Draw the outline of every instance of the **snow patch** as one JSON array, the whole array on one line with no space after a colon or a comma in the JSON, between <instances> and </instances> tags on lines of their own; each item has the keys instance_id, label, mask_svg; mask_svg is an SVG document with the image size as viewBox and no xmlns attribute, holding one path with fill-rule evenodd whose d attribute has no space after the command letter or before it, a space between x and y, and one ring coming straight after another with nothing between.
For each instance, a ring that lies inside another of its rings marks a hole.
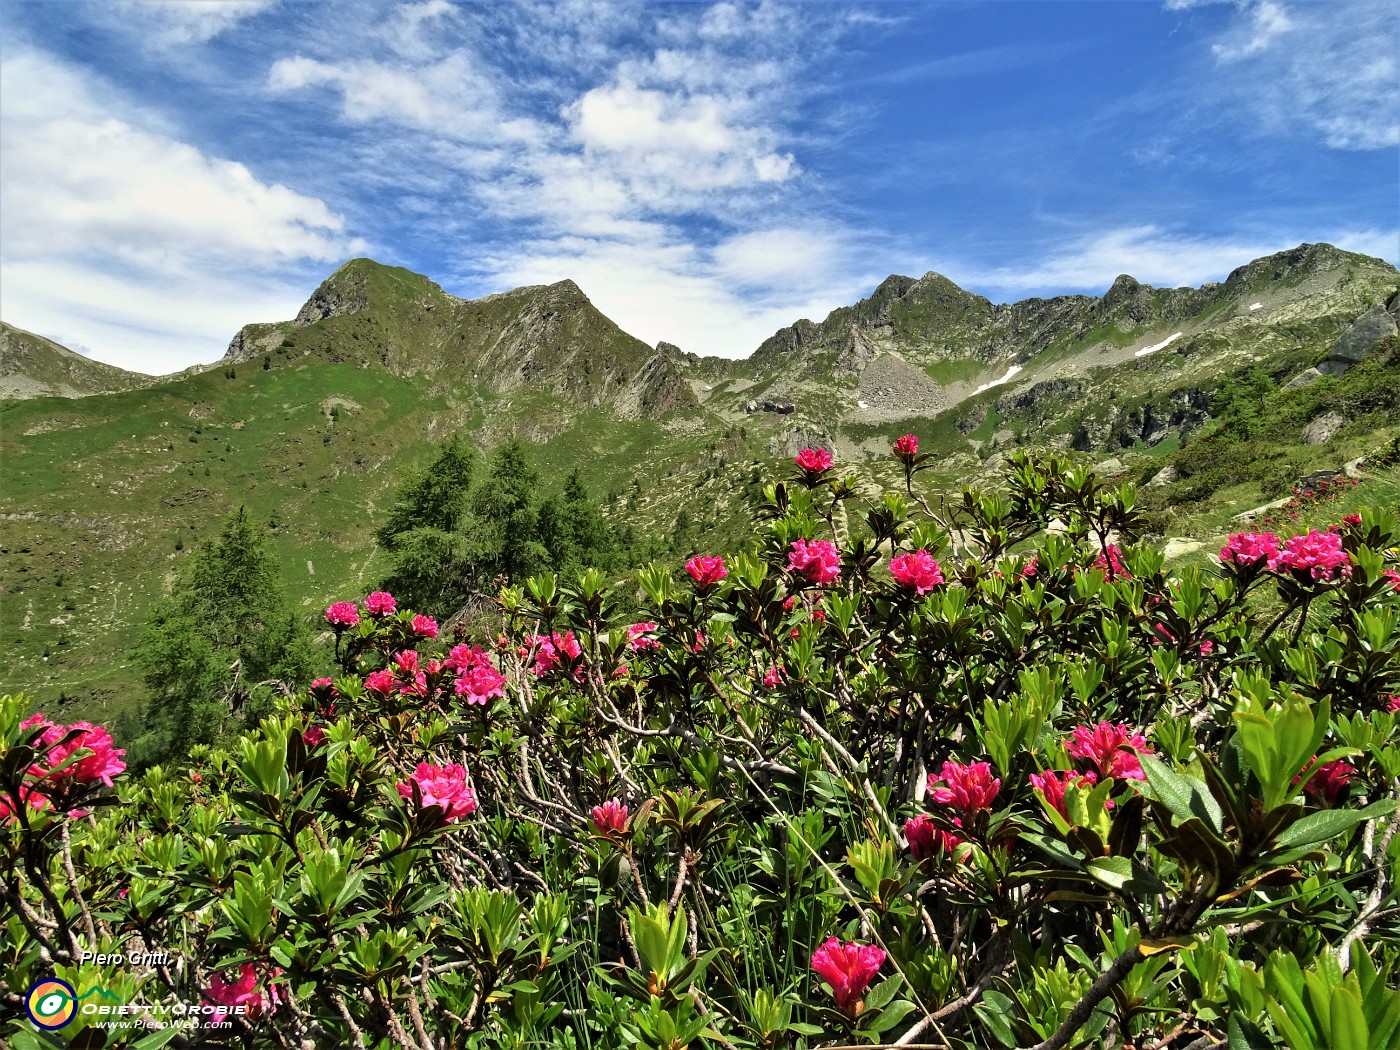
<instances>
[{"instance_id":1,"label":"snow patch","mask_svg":"<svg viewBox=\"0 0 1400 1050\"><path fill-rule=\"evenodd\" d=\"M1015 375L1023 370L1021 366L1012 365L1002 377L980 386L974 391L974 395L978 394L990 388L1004 384L1010 381Z\"/></svg>"},{"instance_id":2,"label":"snow patch","mask_svg":"<svg viewBox=\"0 0 1400 1050\"><path fill-rule=\"evenodd\" d=\"M1142 357L1156 352L1166 347L1183 334L1179 330L1160 343L1143 348L1135 352L1134 357Z\"/></svg>"},{"instance_id":3,"label":"snow patch","mask_svg":"<svg viewBox=\"0 0 1400 1050\"><path fill-rule=\"evenodd\" d=\"M1261 303L1257 303L1257 302L1250 305L1249 308L1250 311L1255 311L1261 309L1264 305Z\"/></svg>"}]
</instances>

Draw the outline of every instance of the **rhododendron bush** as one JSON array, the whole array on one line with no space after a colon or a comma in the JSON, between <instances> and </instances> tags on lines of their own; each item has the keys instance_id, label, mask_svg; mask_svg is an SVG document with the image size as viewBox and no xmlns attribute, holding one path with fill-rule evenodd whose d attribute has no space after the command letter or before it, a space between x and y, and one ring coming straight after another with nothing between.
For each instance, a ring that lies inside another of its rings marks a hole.
<instances>
[{"instance_id":1,"label":"rhododendron bush","mask_svg":"<svg viewBox=\"0 0 1400 1050\"><path fill-rule=\"evenodd\" d=\"M884 1044L950 1047L1382 1047L1400 1044L1399 819L1400 596L1393 584L1397 520L1370 509L1327 533L1232 536L1212 569L1166 572L1161 556L1135 543L1134 493L1059 462L1016 458L1001 487L934 508L911 485L925 460L911 434L894 445L906 487L863 504L826 452L799 455L790 479L769 485L752 547L645 569L634 579L536 577L502 588L489 629L375 594L330 605L324 616L337 673L291 691L277 714L229 746L133 777L104 729L33 717L21 698L0 705L4 1037L17 1046L134 1044L145 1032L101 1031L83 1013L54 1040L23 1019L23 991L47 976L149 1006L176 1001L244 1004L226 1041L261 1047L825 1047ZM111 968L81 962L82 952L168 952L166 963ZM193 1045L193 1034L164 1032L168 1045Z\"/></svg>"}]
</instances>

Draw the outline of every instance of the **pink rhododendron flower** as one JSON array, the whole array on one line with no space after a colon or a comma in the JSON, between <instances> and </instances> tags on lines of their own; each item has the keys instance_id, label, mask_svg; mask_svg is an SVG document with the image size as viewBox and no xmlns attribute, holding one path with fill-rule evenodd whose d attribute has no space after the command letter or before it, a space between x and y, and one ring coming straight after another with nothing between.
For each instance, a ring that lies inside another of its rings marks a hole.
<instances>
[{"instance_id":1,"label":"pink rhododendron flower","mask_svg":"<svg viewBox=\"0 0 1400 1050\"><path fill-rule=\"evenodd\" d=\"M264 1013L273 1013L280 1002L280 996L270 985L266 994L258 989L253 963L245 962L241 967L239 979L233 983L227 983L221 973L215 973L205 998L213 1004L231 1008L241 1006L246 1008L245 1018L253 1021Z\"/></svg>"},{"instance_id":2,"label":"pink rhododendron flower","mask_svg":"<svg viewBox=\"0 0 1400 1050\"><path fill-rule=\"evenodd\" d=\"M1125 747L1150 755L1145 736L1132 730L1127 723L1117 724L1102 721L1094 726L1078 726L1072 732L1072 738L1066 745L1068 753L1074 757L1088 760L1095 764L1099 777L1146 780L1138 756Z\"/></svg>"},{"instance_id":3,"label":"pink rhododendron flower","mask_svg":"<svg viewBox=\"0 0 1400 1050\"><path fill-rule=\"evenodd\" d=\"M32 810L39 811L50 809L52 804L46 795L27 784L20 784L18 791L18 799L21 804ZM7 793L0 793L0 823L6 824L17 821L16 812L13 805L14 801Z\"/></svg>"},{"instance_id":4,"label":"pink rhododendron flower","mask_svg":"<svg viewBox=\"0 0 1400 1050\"><path fill-rule=\"evenodd\" d=\"M1068 819L1064 796L1066 785L1073 783L1086 787L1091 787L1097 783L1098 778L1096 773L1092 771L1083 773L1048 770L1040 774L1030 774L1029 779L1033 787L1051 806Z\"/></svg>"},{"instance_id":5,"label":"pink rhododendron flower","mask_svg":"<svg viewBox=\"0 0 1400 1050\"><path fill-rule=\"evenodd\" d=\"M921 596L945 582L939 564L926 550L921 549L916 551L892 558L890 564L890 571L899 584Z\"/></svg>"},{"instance_id":6,"label":"pink rhododendron flower","mask_svg":"<svg viewBox=\"0 0 1400 1050\"><path fill-rule=\"evenodd\" d=\"M1324 802L1329 806L1335 806L1344 792L1351 777L1355 772L1355 768L1344 760L1338 759L1322 764L1313 774L1313 769L1318 757L1314 755L1305 765L1299 775L1293 778L1292 784L1296 785L1311 774L1304 787L1304 792L1320 803Z\"/></svg>"},{"instance_id":7,"label":"pink rhododendron flower","mask_svg":"<svg viewBox=\"0 0 1400 1050\"><path fill-rule=\"evenodd\" d=\"M876 946L842 942L832 936L816 950L811 961L812 968L831 988L838 1008L849 1017L856 1018L863 1009L862 997L886 958L886 951Z\"/></svg>"},{"instance_id":8,"label":"pink rhododendron flower","mask_svg":"<svg viewBox=\"0 0 1400 1050\"><path fill-rule=\"evenodd\" d=\"M834 463L830 452L823 448L807 448L802 450L795 456L794 461L799 468L810 473L821 473L831 468Z\"/></svg>"},{"instance_id":9,"label":"pink rhododendron flower","mask_svg":"<svg viewBox=\"0 0 1400 1050\"><path fill-rule=\"evenodd\" d=\"M457 695L463 697L465 703L486 705L491 698L504 696L505 677L488 663L481 663L472 667L458 676L454 687Z\"/></svg>"},{"instance_id":10,"label":"pink rhododendron flower","mask_svg":"<svg viewBox=\"0 0 1400 1050\"><path fill-rule=\"evenodd\" d=\"M36 750L48 748L44 757L30 766L29 773L38 779L47 779L59 785L70 783L112 785L112 778L126 770L125 749L117 749L107 730L85 721L64 725L51 722L40 713L22 723L22 728L45 727L43 734L35 745ZM58 768L83 748L91 752L61 769ZM72 739L64 739L75 733Z\"/></svg>"},{"instance_id":11,"label":"pink rhododendron flower","mask_svg":"<svg viewBox=\"0 0 1400 1050\"><path fill-rule=\"evenodd\" d=\"M685 563L685 568L697 585L704 590L714 586L727 576L727 570L721 556L695 556Z\"/></svg>"},{"instance_id":12,"label":"pink rhododendron flower","mask_svg":"<svg viewBox=\"0 0 1400 1050\"><path fill-rule=\"evenodd\" d=\"M957 846L962 844L963 840L953 833L937 827L928 814L920 814L904 822L903 831L913 859L917 862L943 854L953 854Z\"/></svg>"},{"instance_id":13,"label":"pink rhododendron flower","mask_svg":"<svg viewBox=\"0 0 1400 1050\"><path fill-rule=\"evenodd\" d=\"M395 688L394 673L386 668L370 673L364 680L365 689L381 694L386 695Z\"/></svg>"},{"instance_id":14,"label":"pink rhododendron flower","mask_svg":"<svg viewBox=\"0 0 1400 1050\"><path fill-rule=\"evenodd\" d=\"M794 541L788 556L788 569L819 585L824 585L837 579L840 574L840 558L834 546L826 540L810 541L799 539Z\"/></svg>"},{"instance_id":15,"label":"pink rhododendron flower","mask_svg":"<svg viewBox=\"0 0 1400 1050\"><path fill-rule=\"evenodd\" d=\"M1342 536L1332 533L1323 533L1313 528L1308 534L1290 537L1270 562L1270 568L1291 570L1296 573L1306 573L1314 580L1331 580L1335 570L1349 565L1349 557L1342 547Z\"/></svg>"},{"instance_id":16,"label":"pink rhododendron flower","mask_svg":"<svg viewBox=\"0 0 1400 1050\"><path fill-rule=\"evenodd\" d=\"M393 614L396 610L396 603L394 597L389 592L378 591L370 593L365 602L366 610L372 615L378 617Z\"/></svg>"},{"instance_id":17,"label":"pink rhododendron flower","mask_svg":"<svg viewBox=\"0 0 1400 1050\"><path fill-rule=\"evenodd\" d=\"M323 694L331 694L334 690L334 684L332 679L328 677L321 677L312 681L309 686L309 691L314 695L319 697Z\"/></svg>"},{"instance_id":18,"label":"pink rhododendron flower","mask_svg":"<svg viewBox=\"0 0 1400 1050\"><path fill-rule=\"evenodd\" d=\"M1262 562L1271 563L1279 548L1279 539L1273 532L1264 533L1245 533L1230 535L1218 554L1223 563L1244 566L1253 565Z\"/></svg>"},{"instance_id":19,"label":"pink rhododendron flower","mask_svg":"<svg viewBox=\"0 0 1400 1050\"><path fill-rule=\"evenodd\" d=\"M412 789L410 781L418 785L424 807L437 805L443 809L443 819L448 822L454 822L474 813L478 805L474 790L467 785L467 771L460 765L453 763L443 766L420 762L409 780L396 785L399 795L405 799L412 799Z\"/></svg>"},{"instance_id":20,"label":"pink rhododendron flower","mask_svg":"<svg viewBox=\"0 0 1400 1050\"><path fill-rule=\"evenodd\" d=\"M1091 567L1095 569L1103 570L1108 580L1130 579L1131 574L1124 565L1121 559L1122 552L1115 544L1107 544L1101 551Z\"/></svg>"},{"instance_id":21,"label":"pink rhododendron flower","mask_svg":"<svg viewBox=\"0 0 1400 1050\"><path fill-rule=\"evenodd\" d=\"M1392 569L1388 569L1383 572L1384 578L1390 581L1392 585L1392 589L1400 592L1400 571Z\"/></svg>"},{"instance_id":22,"label":"pink rhododendron flower","mask_svg":"<svg viewBox=\"0 0 1400 1050\"><path fill-rule=\"evenodd\" d=\"M317 746L324 740L325 732L321 727L313 725L304 730L301 735L304 745L309 748Z\"/></svg>"},{"instance_id":23,"label":"pink rhododendron flower","mask_svg":"<svg viewBox=\"0 0 1400 1050\"><path fill-rule=\"evenodd\" d=\"M786 671L781 665L769 667L765 672L762 679L762 684L767 688L776 688L786 677Z\"/></svg>"},{"instance_id":24,"label":"pink rhododendron flower","mask_svg":"<svg viewBox=\"0 0 1400 1050\"><path fill-rule=\"evenodd\" d=\"M1211 655L1214 650L1214 642L1208 639L1202 641L1199 646L1199 651L1200 655L1205 656Z\"/></svg>"},{"instance_id":25,"label":"pink rhododendron flower","mask_svg":"<svg viewBox=\"0 0 1400 1050\"><path fill-rule=\"evenodd\" d=\"M897 439L891 448L896 456L905 461L911 460L918 454L919 440L915 434L906 434Z\"/></svg>"},{"instance_id":26,"label":"pink rhododendron flower","mask_svg":"<svg viewBox=\"0 0 1400 1050\"><path fill-rule=\"evenodd\" d=\"M561 634L555 632L548 636L535 636L530 639L531 645L538 645L535 661L532 671L536 678L542 677L561 664L564 658L571 660L578 659L582 651L572 631Z\"/></svg>"},{"instance_id":27,"label":"pink rhododendron flower","mask_svg":"<svg viewBox=\"0 0 1400 1050\"><path fill-rule=\"evenodd\" d=\"M1021 571L1020 576L1023 580L1033 578L1038 574L1038 555L1034 555Z\"/></svg>"},{"instance_id":28,"label":"pink rhododendron flower","mask_svg":"<svg viewBox=\"0 0 1400 1050\"><path fill-rule=\"evenodd\" d=\"M992 768L988 762L976 762L965 764L946 760L942 765L941 775L928 774L928 786L933 800L939 804L951 806L959 811L963 818L970 823L978 812L988 810L1000 791L1001 781L992 777Z\"/></svg>"},{"instance_id":29,"label":"pink rhododendron flower","mask_svg":"<svg viewBox=\"0 0 1400 1050\"><path fill-rule=\"evenodd\" d=\"M656 631L658 626L655 622L648 621L632 624L626 628L627 641L626 646L628 650L636 652L660 649L660 642L654 638L649 637L650 633Z\"/></svg>"},{"instance_id":30,"label":"pink rhododendron flower","mask_svg":"<svg viewBox=\"0 0 1400 1050\"><path fill-rule=\"evenodd\" d=\"M338 631L355 626L361 621L357 606L353 602L342 601L331 604L325 611L325 620Z\"/></svg>"},{"instance_id":31,"label":"pink rhododendron flower","mask_svg":"<svg viewBox=\"0 0 1400 1050\"><path fill-rule=\"evenodd\" d=\"M1342 524L1355 527L1361 525L1361 516L1358 514L1347 514L1342 519Z\"/></svg>"},{"instance_id":32,"label":"pink rhododendron flower","mask_svg":"<svg viewBox=\"0 0 1400 1050\"><path fill-rule=\"evenodd\" d=\"M619 835L626 831L629 810L627 806L623 805L618 798L614 798L598 806L594 807L591 812L594 826L599 833L606 836Z\"/></svg>"},{"instance_id":33,"label":"pink rhododendron flower","mask_svg":"<svg viewBox=\"0 0 1400 1050\"><path fill-rule=\"evenodd\" d=\"M427 639L434 639L438 637L439 627L436 621L431 617L420 614L414 616L411 622L412 629L416 636Z\"/></svg>"},{"instance_id":34,"label":"pink rhododendron flower","mask_svg":"<svg viewBox=\"0 0 1400 1050\"><path fill-rule=\"evenodd\" d=\"M486 654L479 646L473 645L460 644L452 648L444 665L448 669L460 672L465 671L481 663L489 663L489 659Z\"/></svg>"},{"instance_id":35,"label":"pink rhododendron flower","mask_svg":"<svg viewBox=\"0 0 1400 1050\"><path fill-rule=\"evenodd\" d=\"M411 676L419 670L419 654L414 650L405 650L394 654L393 661L398 673Z\"/></svg>"},{"instance_id":36,"label":"pink rhododendron flower","mask_svg":"<svg viewBox=\"0 0 1400 1050\"><path fill-rule=\"evenodd\" d=\"M1386 708L1387 712L1392 713L1400 712L1400 695L1393 695L1388 698Z\"/></svg>"}]
</instances>

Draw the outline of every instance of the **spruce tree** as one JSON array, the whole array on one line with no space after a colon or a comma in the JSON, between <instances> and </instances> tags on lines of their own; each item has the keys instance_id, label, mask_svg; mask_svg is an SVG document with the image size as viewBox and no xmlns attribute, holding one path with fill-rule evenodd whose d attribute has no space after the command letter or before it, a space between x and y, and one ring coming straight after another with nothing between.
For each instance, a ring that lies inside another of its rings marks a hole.
<instances>
[{"instance_id":1,"label":"spruce tree","mask_svg":"<svg viewBox=\"0 0 1400 1050\"><path fill-rule=\"evenodd\" d=\"M138 743L143 761L158 761L198 743L211 743L235 721L252 722L260 715L266 699L258 684L270 680L295 682L307 676L314 662L308 631L286 601L274 558L260 529L244 506L225 518L219 537L196 548L168 598L156 610L133 656L151 695L146 735Z\"/></svg>"},{"instance_id":2,"label":"spruce tree","mask_svg":"<svg viewBox=\"0 0 1400 1050\"><path fill-rule=\"evenodd\" d=\"M524 442L513 437L494 451L489 473L473 494L466 540L469 563L476 580L485 587L499 574L517 581L551 567L549 552L539 536L539 476L530 464Z\"/></svg>"},{"instance_id":3,"label":"spruce tree","mask_svg":"<svg viewBox=\"0 0 1400 1050\"><path fill-rule=\"evenodd\" d=\"M430 466L409 474L400 486L386 520L375 533L379 542L390 554L394 568L383 586L399 597L404 606L444 615L455 609L466 596L467 546L462 531L469 508L469 492L476 465L476 454L454 437L443 443Z\"/></svg>"}]
</instances>

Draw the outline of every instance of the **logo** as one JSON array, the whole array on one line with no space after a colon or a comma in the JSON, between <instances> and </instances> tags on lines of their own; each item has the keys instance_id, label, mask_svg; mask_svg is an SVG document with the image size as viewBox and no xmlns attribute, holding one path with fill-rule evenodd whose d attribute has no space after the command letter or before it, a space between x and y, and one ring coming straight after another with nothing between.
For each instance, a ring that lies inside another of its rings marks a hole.
<instances>
[{"instance_id":1,"label":"logo","mask_svg":"<svg viewBox=\"0 0 1400 1050\"><path fill-rule=\"evenodd\" d=\"M30 988L25 1000L26 1011L35 1025L45 1030L57 1030L67 1025L73 1018L76 1012L77 996L72 986L61 979L49 978L37 982Z\"/></svg>"}]
</instances>

